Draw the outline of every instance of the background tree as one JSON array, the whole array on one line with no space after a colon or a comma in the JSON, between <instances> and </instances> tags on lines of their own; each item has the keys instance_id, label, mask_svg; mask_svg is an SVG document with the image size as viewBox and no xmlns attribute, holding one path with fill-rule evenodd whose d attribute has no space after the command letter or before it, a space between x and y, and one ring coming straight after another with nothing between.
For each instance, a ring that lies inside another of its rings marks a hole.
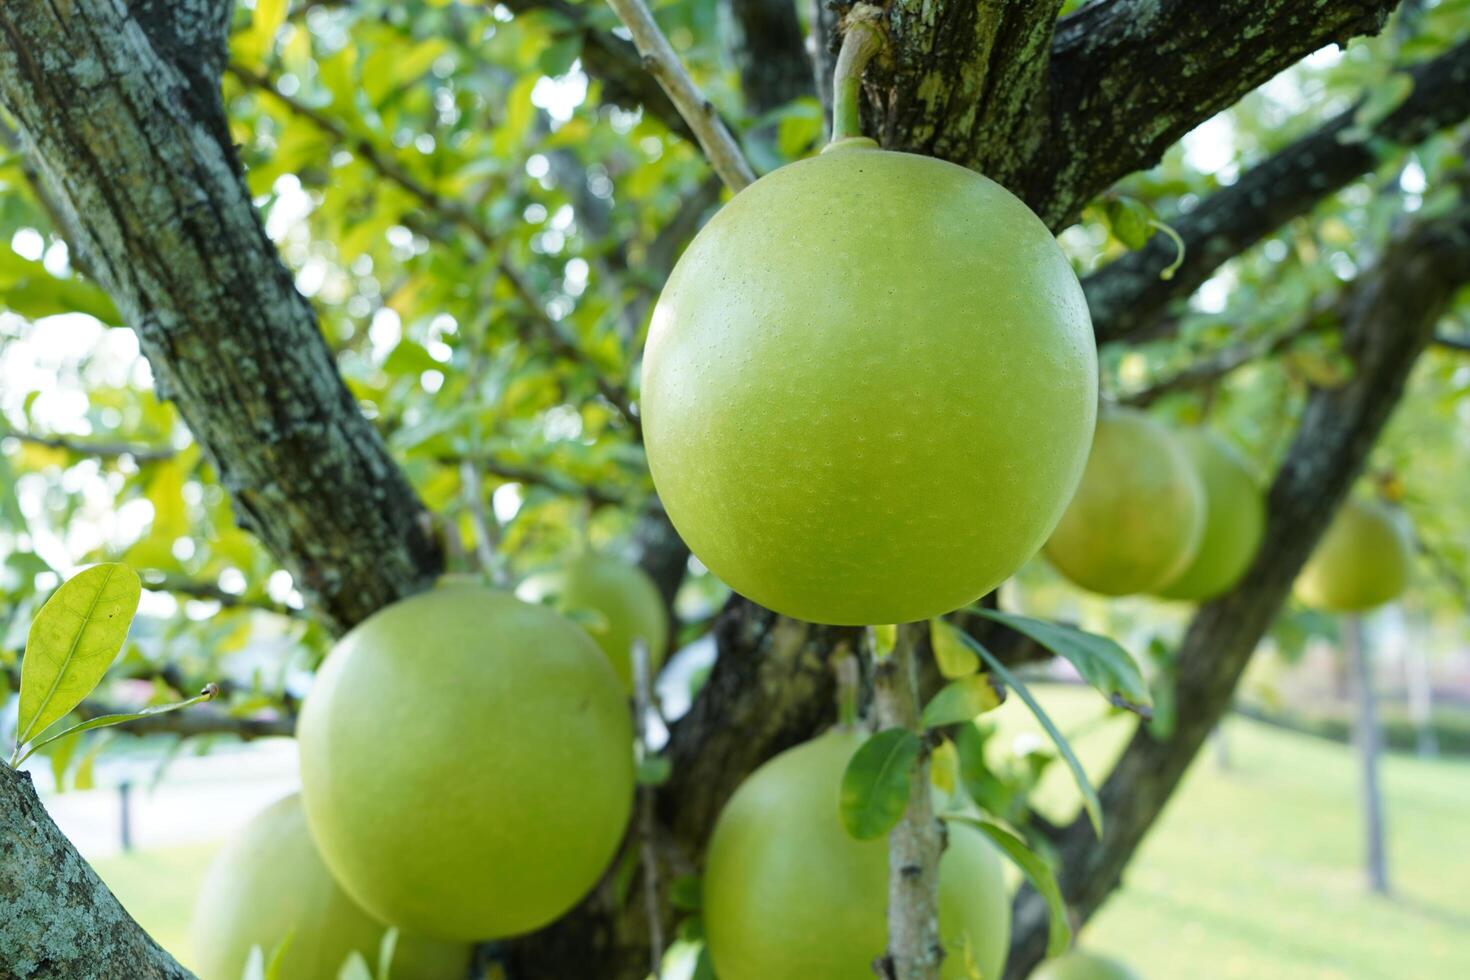
<instances>
[{"instance_id":1,"label":"background tree","mask_svg":"<svg viewBox=\"0 0 1470 980\"><path fill-rule=\"evenodd\" d=\"M0 520L5 527L7 616L22 627L55 578L46 555L122 556L161 598L115 673L179 693L224 674L225 704L155 718L134 727L245 736L290 731L301 684L333 636L448 570L517 578L586 541L634 555L661 585L682 642L710 633L719 656L664 748L672 769L655 797L665 928L677 918L666 885L695 866L719 808L754 766L833 720L833 664L861 643L858 631L790 621L732 595L695 565L661 513L641 458L636 365L649 307L676 255L723 196L685 121L602 7L560 1L234 4L224 0L8 0L0 9L0 91L15 152L4 161L4 231L25 246L0 267L0 299L21 318L76 312L132 331L151 369L147 376L76 378L89 397L82 432L51 432L54 393L6 393ZM1199 610L1158 671L1164 717L1139 728L1102 788L1107 831L1017 817L1055 852L1066 902L1083 921L1103 902L1232 694L1318 535L1365 465L1395 472L1430 551L1463 568L1464 459L1462 359L1470 225L1459 124L1470 111L1470 47L1463 0L1414 7L1407 29L1376 38L1396 4L1366 0L1191 3L1127 1L918 5L897 0L884 9L888 50L867 74L865 126L888 147L949 158L1004 183L1061 235L1083 274L1111 396L1228 429L1273 474L1265 548L1242 583ZM838 9L795 10L783 0L688 0L659 10L660 26L758 170L809 153L822 138ZM26 780L0 770L0 893L36 921L98 917L73 948L100 976L184 975L134 929L36 805ZM647 917L609 882L558 924L495 950L511 976L574 976L594 961L611 977L643 977L649 959ZM1046 906L1026 888L1018 895L1010 976L1024 976L1045 948ZM1186 133L1225 110L1241 156L1203 166L1175 148ZM1041 656L1034 646L986 620L954 617L1012 664ZM72 531L73 515L118 513L105 538ZM26 933L62 964L63 937ZM1291 67L1290 89L1267 83Z\"/></svg>"}]
</instances>

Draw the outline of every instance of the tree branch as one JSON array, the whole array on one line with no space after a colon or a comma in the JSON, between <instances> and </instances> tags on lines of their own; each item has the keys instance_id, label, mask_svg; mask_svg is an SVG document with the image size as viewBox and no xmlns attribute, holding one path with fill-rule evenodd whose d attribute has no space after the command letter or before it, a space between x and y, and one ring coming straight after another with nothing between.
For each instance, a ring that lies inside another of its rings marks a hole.
<instances>
[{"instance_id":1,"label":"tree branch","mask_svg":"<svg viewBox=\"0 0 1470 980\"><path fill-rule=\"evenodd\" d=\"M1305 317L1294 326L1265 341L1224 350L1212 357L1199 361L1143 389L1120 397L1118 403L1139 408L1146 408L1169 394L1211 387L1227 376L1245 365L1272 357L1288 348L1303 336L1324 327L1320 318Z\"/></svg>"},{"instance_id":2,"label":"tree branch","mask_svg":"<svg viewBox=\"0 0 1470 980\"><path fill-rule=\"evenodd\" d=\"M190 579L179 576L145 570L141 574L144 588L150 591L168 593L189 598L216 602L226 608L252 609L271 613L285 617L305 617L306 611L264 598L253 598L226 591L216 583Z\"/></svg>"},{"instance_id":3,"label":"tree branch","mask_svg":"<svg viewBox=\"0 0 1470 980\"><path fill-rule=\"evenodd\" d=\"M1172 144L1199 123L1228 106L1305 55L1333 42L1343 45L1355 35L1378 33L1397 0L1223 0L1203 6L1190 0L1099 0L1059 21L1052 48L1050 113L1053 163L1021 178L1023 196L1054 229L1070 224L1087 201L1126 174L1155 165Z\"/></svg>"},{"instance_id":4,"label":"tree branch","mask_svg":"<svg viewBox=\"0 0 1470 980\"><path fill-rule=\"evenodd\" d=\"M0 764L0 908L0 965L6 976L34 980L69 980L84 977L108 980L192 980L193 975L178 964L139 927L50 818L35 791L29 774Z\"/></svg>"},{"instance_id":5,"label":"tree branch","mask_svg":"<svg viewBox=\"0 0 1470 980\"><path fill-rule=\"evenodd\" d=\"M1170 303L1188 297L1223 263L1377 166L1394 147L1417 144L1433 133L1470 116L1470 43L1469 39L1448 52L1412 68L1413 92L1397 108L1371 125L1366 133L1349 138L1348 130L1356 125L1362 102L1243 173L1235 183L1211 195L1191 211L1167 220L1185 242L1184 260L1170 280L1160 279L1160 272L1175 260L1176 245L1160 233L1143 248L1122 257L1082 280L1099 343L1129 338L1158 320Z\"/></svg>"},{"instance_id":6,"label":"tree branch","mask_svg":"<svg viewBox=\"0 0 1470 980\"><path fill-rule=\"evenodd\" d=\"M1100 791L1106 818L1103 839L1094 839L1089 823L1079 816L1059 838L1061 888L1070 908L1085 921L1118 885L1122 871L1182 777L1191 759L1229 706L1233 691L1257 644L1283 602L1301 565L1361 470L1368 453L1400 397L1413 364L1431 338L1434 325L1460 284L1470 279L1470 203L1462 202L1457 211L1417 226L1394 242L1375 268L1361 277L1335 307L1344 328L1344 351L1357 365L1353 377L1340 387L1313 391L1292 445L1269 493L1266 547L1235 590L1199 608L1178 652L1176 691L1177 727L1169 739L1159 739L1140 727ZM1042 958L1046 943L1047 908L1035 891L1027 887L1015 899L1012 950L1006 977L1021 978Z\"/></svg>"},{"instance_id":7,"label":"tree branch","mask_svg":"<svg viewBox=\"0 0 1470 980\"><path fill-rule=\"evenodd\" d=\"M607 0L630 32L645 69L655 76L695 136L711 166L730 190L737 193L755 180L755 174L729 129L693 81L643 0Z\"/></svg>"},{"instance_id":8,"label":"tree branch","mask_svg":"<svg viewBox=\"0 0 1470 980\"><path fill-rule=\"evenodd\" d=\"M887 980L937 980L945 952L939 931L939 866L945 844L942 827L934 813L930 780L929 752L926 746L911 780L908 804L901 819L888 836L887 948L881 964ZM873 715L876 729L903 728L922 735L916 661L925 645L928 622L899 624L894 649L873 671Z\"/></svg>"},{"instance_id":9,"label":"tree branch","mask_svg":"<svg viewBox=\"0 0 1470 980\"><path fill-rule=\"evenodd\" d=\"M165 446L153 446L118 442L100 441L57 435L44 436L0 427L0 440L10 438L25 444L60 450L79 456L103 459L115 459L126 456L140 463L171 459L177 453L173 448Z\"/></svg>"}]
</instances>

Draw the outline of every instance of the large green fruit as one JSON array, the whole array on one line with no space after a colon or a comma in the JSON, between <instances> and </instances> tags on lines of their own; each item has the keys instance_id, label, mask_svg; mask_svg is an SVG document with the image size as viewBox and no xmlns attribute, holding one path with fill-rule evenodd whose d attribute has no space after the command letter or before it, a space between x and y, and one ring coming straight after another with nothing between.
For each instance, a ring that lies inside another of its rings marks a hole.
<instances>
[{"instance_id":1,"label":"large green fruit","mask_svg":"<svg viewBox=\"0 0 1470 980\"><path fill-rule=\"evenodd\" d=\"M1178 438L1194 464L1202 482L1206 502L1204 528L1198 548L1189 566L1158 593L1165 598L1195 601L1209 599L1232 588L1251 564L1260 545L1265 525L1265 503L1259 482L1245 459L1222 438L1205 430L1182 432Z\"/></svg>"},{"instance_id":2,"label":"large green fruit","mask_svg":"<svg viewBox=\"0 0 1470 980\"><path fill-rule=\"evenodd\" d=\"M1111 409L1102 414L1080 487L1045 547L1049 560L1067 578L1086 589L1111 596L1155 591L1166 586L1187 567L1197 549L1204 526L1205 498L1199 474L1172 433L1142 413L1126 409Z\"/></svg>"},{"instance_id":3,"label":"large green fruit","mask_svg":"<svg viewBox=\"0 0 1470 980\"><path fill-rule=\"evenodd\" d=\"M331 877L310 836L299 796L293 795L260 812L216 857L206 878L195 909L192 932L195 967L202 980L240 980L252 947L259 946L267 959L289 935L277 980L337 980L340 968L353 951L360 952L369 965L376 965L385 927L354 903ZM463 976L471 956L469 944L422 939L401 935L392 962L393 980L436 980Z\"/></svg>"},{"instance_id":4,"label":"large green fruit","mask_svg":"<svg viewBox=\"0 0 1470 980\"><path fill-rule=\"evenodd\" d=\"M553 610L484 588L460 585L423 593L383 609L348 633L328 656L304 702L298 728L303 796L313 835L331 872L358 902L383 920L422 934L461 939L499 938L543 926L573 906L596 882L616 850L630 812L633 788L630 718L623 692L606 659L584 632Z\"/></svg>"},{"instance_id":5,"label":"large green fruit","mask_svg":"<svg viewBox=\"0 0 1470 980\"><path fill-rule=\"evenodd\" d=\"M593 614L579 622L604 652L627 692L631 693L633 677L631 652L633 641L642 639L650 653L650 671L656 671L666 652L668 629L665 609L661 594L652 579L638 567L611 557L588 553L572 560L559 570L534 577L525 584L524 596L533 601L551 599L559 610L569 613L586 612Z\"/></svg>"},{"instance_id":6,"label":"large green fruit","mask_svg":"<svg viewBox=\"0 0 1470 980\"><path fill-rule=\"evenodd\" d=\"M1138 980L1137 973L1115 961L1095 954L1075 950L1057 958L1044 962L1031 976L1031 980Z\"/></svg>"},{"instance_id":7,"label":"large green fruit","mask_svg":"<svg viewBox=\"0 0 1470 980\"><path fill-rule=\"evenodd\" d=\"M1392 510L1376 502L1351 499L1342 505L1295 583L1295 593L1307 605L1327 612L1359 612L1368 610L1397 598L1407 586L1413 545L1407 528Z\"/></svg>"},{"instance_id":8,"label":"large green fruit","mask_svg":"<svg viewBox=\"0 0 1470 980\"><path fill-rule=\"evenodd\" d=\"M806 620L846 625L915 621L954 609L991 590L1037 551L1057 521L1082 471L1096 416L1096 352L1085 299L1069 263L1043 223L1006 189L966 169L932 158L880 150L856 141L774 171L739 193L696 237L674 269L654 311L643 366L641 402L649 466L670 519L698 558L735 590L779 612Z\"/></svg>"},{"instance_id":9,"label":"large green fruit","mask_svg":"<svg viewBox=\"0 0 1470 980\"><path fill-rule=\"evenodd\" d=\"M709 845L704 880L704 920L710 956L720 980L853 980L871 975L871 962L886 948L887 848L886 840L857 841L849 836L840 821L838 805L841 781L847 763L865 737L858 733L833 732L787 751L764 764L741 785L721 813ZM971 827L952 822L941 864L940 928L947 952L942 975L945 980L966 978L966 950L984 977L1000 977L1009 941L1009 908L998 854L982 833Z\"/></svg>"}]
</instances>

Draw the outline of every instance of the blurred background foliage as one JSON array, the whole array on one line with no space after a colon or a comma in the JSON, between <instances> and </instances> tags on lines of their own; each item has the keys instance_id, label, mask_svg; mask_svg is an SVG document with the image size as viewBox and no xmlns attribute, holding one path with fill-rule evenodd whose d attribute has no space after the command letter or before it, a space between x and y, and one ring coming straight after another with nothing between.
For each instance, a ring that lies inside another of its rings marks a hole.
<instances>
[{"instance_id":1,"label":"blurred background foliage","mask_svg":"<svg viewBox=\"0 0 1470 980\"><path fill-rule=\"evenodd\" d=\"M453 571L515 582L586 546L631 554L630 534L652 491L636 428L638 358L651 304L680 246L723 196L695 148L652 119L608 105L580 66L580 37L567 11L611 31L613 15L599 3L502 6L432 0L258 1L239 4L223 94L242 162L268 232L315 309L351 390L442 525ZM224 708L240 718L291 710L330 638L303 615L289 576L235 522L217 470L152 386L152 372L108 299L73 263L12 146L0 163L0 403L0 685L13 687L25 630L40 600L78 566L113 558L138 568L150 590L124 656L98 697L110 703L171 699L211 679L228 682ZM1409 213L1431 213L1454 200L1443 176L1464 163L1465 133L1449 131L1412 148L1382 147L1380 167L1222 267L1173 318L1144 341L1104 348L1104 390L1120 399L1145 397L1190 366L1224 358L1235 369L1155 399L1155 411L1181 425L1205 423L1225 434L1268 475L1280 459L1310 385L1330 385L1350 371L1317 310L1360 272ZM1418 11L1413 27L1314 54L1189 135L1152 170L1130 177L1093 206L1061 239L1082 276L1141 244L1155 215L1164 222L1368 93L1358 112L1365 127L1408 95L1401 67L1447 50L1470 17L1467 0L1445 0ZM1373 456L1371 487L1402 501L1423 543L1408 615L1448 623L1464 611L1470 544L1470 353L1440 346L1421 360L1408 397ZM756 117L745 106L730 52L728 10L714 0L659 3L659 20L712 102L744 135L762 171L813 152L825 129L818 102L803 98ZM1183 610L1146 600L1103 603L1071 590L1038 561L1017 577L1010 600L1030 611L1106 628L1164 672ZM694 562L676 607L692 638L724 599L723 587ZM1291 609L1275 630L1275 646L1290 659L1331 628L1329 620ZM82 745L57 743L52 767L85 786L91 760L117 738L98 733ZM1470 297L1462 296L1444 332L1470 343ZM159 737L159 759L214 744Z\"/></svg>"}]
</instances>

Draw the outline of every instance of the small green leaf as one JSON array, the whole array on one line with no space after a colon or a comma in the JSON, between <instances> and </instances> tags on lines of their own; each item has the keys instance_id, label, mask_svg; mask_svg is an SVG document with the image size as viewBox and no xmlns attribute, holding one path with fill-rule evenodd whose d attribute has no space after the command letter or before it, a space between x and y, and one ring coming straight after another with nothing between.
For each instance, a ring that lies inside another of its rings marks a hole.
<instances>
[{"instance_id":1,"label":"small green leaf","mask_svg":"<svg viewBox=\"0 0 1470 980\"><path fill-rule=\"evenodd\" d=\"M936 693L922 711L921 721L925 728L930 728L970 721L980 714L998 707L1004 700L1003 693L996 688L987 674L976 673L951 682Z\"/></svg>"},{"instance_id":2,"label":"small green leaf","mask_svg":"<svg viewBox=\"0 0 1470 980\"><path fill-rule=\"evenodd\" d=\"M636 781L639 785L652 786L658 786L666 782L671 773L671 762L667 757L660 755L650 755L637 761L635 772Z\"/></svg>"},{"instance_id":3,"label":"small green leaf","mask_svg":"<svg viewBox=\"0 0 1470 980\"><path fill-rule=\"evenodd\" d=\"M285 955L295 937L295 927L292 927L274 948L264 970L264 980L280 980L285 962Z\"/></svg>"},{"instance_id":4,"label":"small green leaf","mask_svg":"<svg viewBox=\"0 0 1470 980\"><path fill-rule=\"evenodd\" d=\"M1046 902L1050 911L1047 957L1057 956L1066 951L1071 942L1071 928L1065 903L1051 866L1030 848L1024 840L995 822L967 815L947 815L947 819L958 821L975 827L984 833L1019 867Z\"/></svg>"},{"instance_id":5,"label":"small green leaf","mask_svg":"<svg viewBox=\"0 0 1470 980\"><path fill-rule=\"evenodd\" d=\"M338 980L373 980L373 976L361 952L353 950L346 959L338 971Z\"/></svg>"},{"instance_id":6,"label":"small green leaf","mask_svg":"<svg viewBox=\"0 0 1470 980\"><path fill-rule=\"evenodd\" d=\"M692 912L697 911L702 907L702 882L698 875L684 874L674 878L670 884L669 895L669 902L673 907L682 911Z\"/></svg>"},{"instance_id":7,"label":"small green leaf","mask_svg":"<svg viewBox=\"0 0 1470 980\"><path fill-rule=\"evenodd\" d=\"M1030 638L1045 648L1069 661L1089 684L1101 691L1114 704L1147 718L1151 701L1150 693L1137 664L1126 650L1109 638L1085 632L1062 624L1030 618L973 605L967 608L972 613L1000 623Z\"/></svg>"},{"instance_id":8,"label":"small green leaf","mask_svg":"<svg viewBox=\"0 0 1470 980\"><path fill-rule=\"evenodd\" d=\"M391 980L391 970L399 937L398 927L391 927L385 931L380 943L376 980Z\"/></svg>"},{"instance_id":9,"label":"small green leaf","mask_svg":"<svg viewBox=\"0 0 1470 980\"><path fill-rule=\"evenodd\" d=\"M961 642L950 633L955 627L942 619L937 618L930 620L930 640L938 668L942 676L950 681L975 673L979 668L978 658Z\"/></svg>"},{"instance_id":10,"label":"small green leaf","mask_svg":"<svg viewBox=\"0 0 1470 980\"><path fill-rule=\"evenodd\" d=\"M162 714L211 700L218 694L219 688L211 683L197 696L181 701L147 707L135 712L100 715L67 728L46 738L35 741L19 759L16 765L21 764L38 750L46 745L72 735L95 729L113 726L153 715Z\"/></svg>"},{"instance_id":11,"label":"small green leaf","mask_svg":"<svg viewBox=\"0 0 1470 980\"><path fill-rule=\"evenodd\" d=\"M140 597L141 585L136 573L123 564L105 563L89 567L63 584L47 601L31 624L23 660L15 756L26 742L72 710L96 687L123 645Z\"/></svg>"},{"instance_id":12,"label":"small green leaf","mask_svg":"<svg viewBox=\"0 0 1470 980\"><path fill-rule=\"evenodd\" d=\"M1108 199L1104 205L1104 214L1113 235L1130 250L1141 249L1153 235L1154 230L1151 224L1154 218L1151 209L1141 201L1130 197L1122 196Z\"/></svg>"},{"instance_id":13,"label":"small green leaf","mask_svg":"<svg viewBox=\"0 0 1470 980\"><path fill-rule=\"evenodd\" d=\"M1013 689L1031 711L1056 746L1068 766L1083 797L1083 803L1097 836L1102 837L1103 818L1101 804L1089 778L1065 738L1026 687L1018 681L999 660L974 638L961 631L960 636L1007 686Z\"/></svg>"},{"instance_id":14,"label":"small green leaf","mask_svg":"<svg viewBox=\"0 0 1470 980\"><path fill-rule=\"evenodd\" d=\"M905 728L890 728L873 735L858 749L849 762L842 780L839 807L844 826L851 836L859 840L871 840L885 835L900 821L907 806L914 772L923 744L917 734Z\"/></svg>"},{"instance_id":15,"label":"small green leaf","mask_svg":"<svg viewBox=\"0 0 1470 980\"><path fill-rule=\"evenodd\" d=\"M889 623L884 625L875 625L871 627L874 647L874 655L876 659L881 660L886 659L895 648L897 640L897 626Z\"/></svg>"}]
</instances>

